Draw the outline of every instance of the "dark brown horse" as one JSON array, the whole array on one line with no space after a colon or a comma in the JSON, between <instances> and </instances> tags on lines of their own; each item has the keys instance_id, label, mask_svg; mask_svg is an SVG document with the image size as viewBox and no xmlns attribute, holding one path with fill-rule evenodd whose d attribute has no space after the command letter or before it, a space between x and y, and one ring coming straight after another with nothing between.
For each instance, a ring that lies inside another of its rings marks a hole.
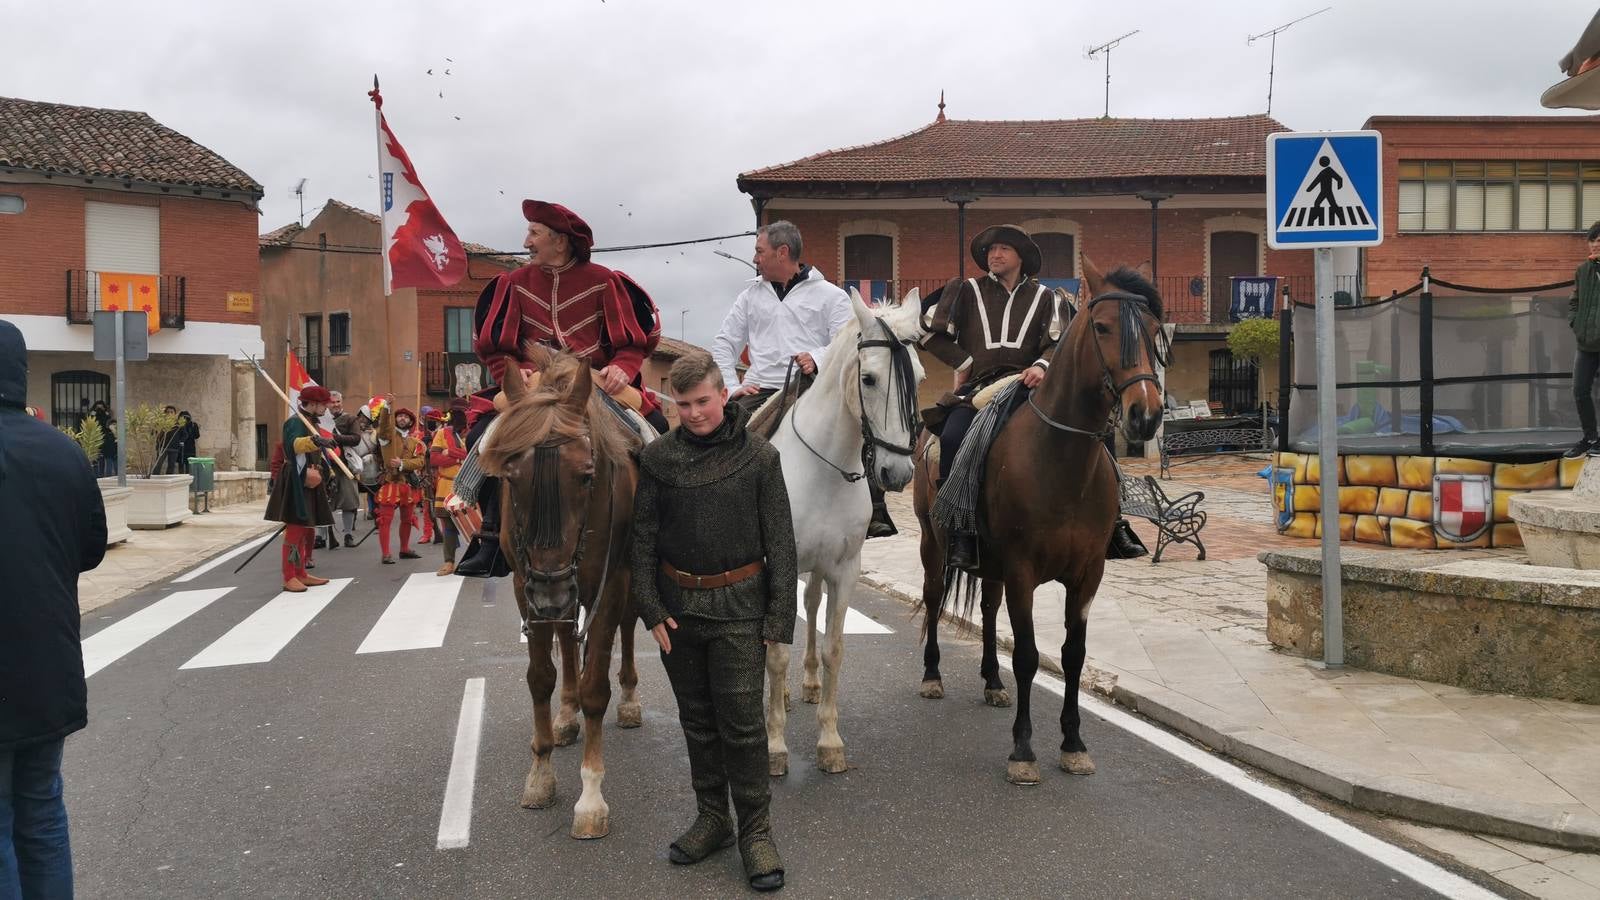
<instances>
[{"instance_id":1,"label":"dark brown horse","mask_svg":"<svg viewBox=\"0 0 1600 900\"><path fill-rule=\"evenodd\" d=\"M980 579L983 638L982 674L986 701L995 706L1010 705L999 676L995 624L1003 592L1015 642L1016 713L1007 779L1018 784L1038 783L1041 774L1032 747L1031 684L1038 667L1032 600L1037 586L1053 580L1064 586L1066 638L1060 654L1068 686L1062 716L1061 768L1075 774L1091 774L1095 767L1081 739L1076 685L1085 660L1087 612L1103 575L1105 552L1118 516L1119 495L1114 467L1102 443L1116 411L1129 441L1150 441L1161 421L1162 399L1154 367L1164 352L1161 299L1152 284L1130 269L1120 269L1105 277L1085 258L1089 299L1074 317L1054 350L1047 377L998 433L987 458L980 509ZM925 669L921 695L933 699L943 696L937 640L938 619L954 596L963 602L962 616L970 614L974 591L946 584L944 535L930 519L937 465L919 451L914 486L915 509L922 526L921 553L924 567Z\"/></svg>"},{"instance_id":2,"label":"dark brown horse","mask_svg":"<svg viewBox=\"0 0 1600 900\"><path fill-rule=\"evenodd\" d=\"M520 804L528 808L547 808L556 802L556 786L551 757L555 744L572 742L577 711L583 713L582 793L577 801L571 833L574 838L600 838L608 834L608 807L600 791L603 778L602 729L611 694L609 671L613 642L620 628L623 638L619 726L634 727L641 723L633 649L634 615L630 592L631 517L638 474L629 452L639 445L597 396L588 364L564 353L542 365L540 387L530 390L510 366L504 388L510 404L481 453L485 471L502 478L503 545L511 562L519 611L528 637L529 664L527 678L534 709L531 763ZM552 636L559 641L563 663L561 722L552 723L551 698L557 681L551 646ZM585 631L579 635L578 609L585 611Z\"/></svg>"}]
</instances>

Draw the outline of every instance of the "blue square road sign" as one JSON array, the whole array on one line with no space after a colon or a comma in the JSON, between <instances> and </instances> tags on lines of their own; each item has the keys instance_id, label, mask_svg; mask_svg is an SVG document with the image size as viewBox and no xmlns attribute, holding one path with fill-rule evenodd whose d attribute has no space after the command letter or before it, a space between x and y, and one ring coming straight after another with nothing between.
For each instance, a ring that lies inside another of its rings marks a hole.
<instances>
[{"instance_id":1,"label":"blue square road sign","mask_svg":"<svg viewBox=\"0 0 1600 900\"><path fill-rule=\"evenodd\" d=\"M1375 131L1278 133L1267 137L1267 171L1268 244L1275 249L1299 249L1376 246L1382 242L1383 211L1381 135Z\"/></svg>"}]
</instances>

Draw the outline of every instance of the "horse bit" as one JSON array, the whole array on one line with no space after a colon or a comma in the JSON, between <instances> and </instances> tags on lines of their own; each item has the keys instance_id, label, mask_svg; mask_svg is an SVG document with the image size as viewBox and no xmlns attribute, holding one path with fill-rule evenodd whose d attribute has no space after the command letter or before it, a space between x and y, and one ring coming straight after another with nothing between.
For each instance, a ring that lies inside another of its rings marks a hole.
<instances>
[{"instance_id":1,"label":"horse bit","mask_svg":"<svg viewBox=\"0 0 1600 900\"><path fill-rule=\"evenodd\" d=\"M1101 379L1103 387L1114 400L1130 387L1143 381L1149 381L1160 385L1159 377L1152 373L1138 373L1118 384L1113 381L1112 372L1099 341L1095 338L1092 342L1101 367ZM1027 404L1044 423L1057 430L1084 435L1103 440L1114 432L1121 413L1120 406L1114 406L1108 417L1106 427L1098 431L1084 430L1055 421L1037 405L1034 395L1030 393ZM1084 311L1091 312L1097 304L1107 301L1116 301L1124 319L1124 329L1129 325L1126 304L1133 304L1134 314L1140 324L1148 313L1148 300L1138 295L1121 290L1102 293L1091 300ZM1150 359L1164 367L1170 364L1170 352L1163 352L1155 340L1140 329L1140 338Z\"/></svg>"},{"instance_id":2,"label":"horse bit","mask_svg":"<svg viewBox=\"0 0 1600 900\"><path fill-rule=\"evenodd\" d=\"M908 433L914 441L920 425L920 417L915 407L915 379L909 349L910 341L897 339L887 323L877 318L876 323L884 334L883 338L870 339L864 336L857 338L857 354L868 348L884 348L889 350L893 364L893 373L900 386L901 412L908 424ZM816 457L835 471L848 483L854 483L866 478L876 485L875 464L877 449L909 457L915 452L912 447L893 444L880 438L875 432L866 411L864 391L858 376L857 382L858 404L861 408L862 456L862 472L849 472L834 463L810 445L799 431L792 409L789 416L791 428L804 447ZM886 393L885 404L887 414L890 400ZM789 379L786 373L785 388L786 393ZM791 359L790 372L795 364Z\"/></svg>"}]
</instances>

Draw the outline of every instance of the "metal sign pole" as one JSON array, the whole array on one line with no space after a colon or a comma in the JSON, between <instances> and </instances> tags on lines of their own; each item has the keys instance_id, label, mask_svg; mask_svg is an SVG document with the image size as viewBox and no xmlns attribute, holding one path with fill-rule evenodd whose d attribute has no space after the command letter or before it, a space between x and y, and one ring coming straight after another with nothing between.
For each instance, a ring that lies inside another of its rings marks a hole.
<instances>
[{"instance_id":1,"label":"metal sign pole","mask_svg":"<svg viewBox=\"0 0 1600 900\"><path fill-rule=\"evenodd\" d=\"M1316 286L1315 324L1316 328L1317 390L1319 434L1318 446L1320 471L1319 485L1322 531L1321 543L1324 663L1330 667L1343 666L1342 579L1340 556L1340 511L1338 477L1337 368L1333 262L1331 248L1319 247L1314 250L1314 274Z\"/></svg>"},{"instance_id":2,"label":"metal sign pole","mask_svg":"<svg viewBox=\"0 0 1600 900\"><path fill-rule=\"evenodd\" d=\"M127 425L126 402L126 354L124 344L124 312L118 309L114 312L115 322L115 367L118 453L116 462L118 487L127 487L126 468L126 429Z\"/></svg>"}]
</instances>

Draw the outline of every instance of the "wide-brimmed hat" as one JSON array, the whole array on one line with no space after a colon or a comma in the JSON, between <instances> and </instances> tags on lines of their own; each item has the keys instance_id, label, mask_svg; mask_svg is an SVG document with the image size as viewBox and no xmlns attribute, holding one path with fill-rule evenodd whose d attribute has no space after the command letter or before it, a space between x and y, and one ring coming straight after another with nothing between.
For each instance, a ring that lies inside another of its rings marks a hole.
<instances>
[{"instance_id":1,"label":"wide-brimmed hat","mask_svg":"<svg viewBox=\"0 0 1600 900\"><path fill-rule=\"evenodd\" d=\"M1001 224L989 227L976 236L971 245L971 254L981 269L988 271L987 253L992 244L1001 243L1013 247L1022 259L1022 271L1025 276L1035 276L1042 270L1042 253L1029 234L1018 226L1010 224Z\"/></svg>"}]
</instances>

